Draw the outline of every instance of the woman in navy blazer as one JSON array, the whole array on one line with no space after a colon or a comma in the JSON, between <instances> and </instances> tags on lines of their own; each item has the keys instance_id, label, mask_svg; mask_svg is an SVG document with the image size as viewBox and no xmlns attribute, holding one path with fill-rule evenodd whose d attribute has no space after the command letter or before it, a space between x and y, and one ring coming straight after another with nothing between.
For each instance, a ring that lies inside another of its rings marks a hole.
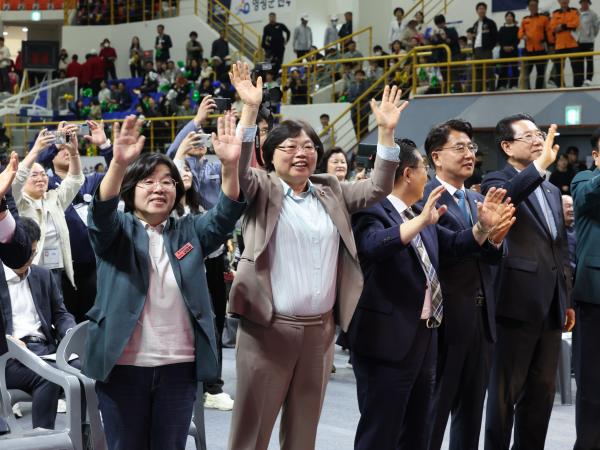
<instances>
[{"instance_id":1,"label":"woman in navy blazer","mask_svg":"<svg viewBox=\"0 0 600 450\"><path fill-rule=\"evenodd\" d=\"M233 229L245 206L239 202L238 162L242 145L241 139L235 137L235 117L219 118L218 137L213 135L214 149L222 163L222 192L216 205L204 215L189 215L180 219L169 217L184 193L184 187L177 168L169 158L159 153L141 153L145 138L139 134L143 122L133 116L126 117L121 130L116 123L113 161L91 205L89 216L90 239L98 262L98 292L94 306L87 314L91 321L86 346L84 373L98 380L96 386L109 450L184 449L195 399L197 382L215 378L218 367L213 316L203 262L205 256L216 249ZM118 211L119 193L125 204L125 213ZM245 145L251 147L253 140Z\"/></svg>"}]
</instances>

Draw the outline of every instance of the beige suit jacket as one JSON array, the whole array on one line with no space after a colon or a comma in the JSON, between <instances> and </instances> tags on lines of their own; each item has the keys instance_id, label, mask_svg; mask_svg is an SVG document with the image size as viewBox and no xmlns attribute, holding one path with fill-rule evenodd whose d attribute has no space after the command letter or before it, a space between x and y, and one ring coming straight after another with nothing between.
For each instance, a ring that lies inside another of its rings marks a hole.
<instances>
[{"instance_id":1,"label":"beige suit jacket","mask_svg":"<svg viewBox=\"0 0 600 450\"><path fill-rule=\"evenodd\" d=\"M241 188L248 203L248 207L242 219L242 231L245 246L232 287L229 300L229 312L266 327L271 325L274 309L269 270L270 266L267 248L280 215L284 196L283 188L279 178L274 172L268 172L250 167L251 153L247 151L242 154L239 167ZM310 179L318 193L318 197L340 234L341 242L338 259L335 313L336 321L345 332L351 320L363 287L363 279L351 226L350 215L357 211L375 204L384 198L392 191L395 171L399 163L376 158L375 166L370 178L359 182L339 182L336 177L326 174L312 175Z\"/></svg>"}]
</instances>

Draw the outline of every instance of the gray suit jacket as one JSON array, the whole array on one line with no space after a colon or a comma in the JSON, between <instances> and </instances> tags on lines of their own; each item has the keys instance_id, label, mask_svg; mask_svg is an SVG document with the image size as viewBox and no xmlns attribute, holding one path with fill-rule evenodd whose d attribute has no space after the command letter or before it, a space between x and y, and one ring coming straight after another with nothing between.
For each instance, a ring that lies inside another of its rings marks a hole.
<instances>
[{"instance_id":1,"label":"gray suit jacket","mask_svg":"<svg viewBox=\"0 0 600 450\"><path fill-rule=\"evenodd\" d=\"M273 172L250 168L251 152L247 151L242 154L239 167L241 188L249 205L243 217L243 237L245 246L231 291L229 301L229 312L266 327L271 325L274 309L269 270L269 261L267 248L280 215L284 194L279 177ZM336 320L345 332L348 328L363 288L363 279L351 226L350 215L357 211L375 204L383 199L392 191L395 171L398 163L376 158L375 166L370 179L358 182L339 182L336 177L325 174L312 175L310 179L318 193L318 197L340 234L341 242L338 260L337 281Z\"/></svg>"}]
</instances>

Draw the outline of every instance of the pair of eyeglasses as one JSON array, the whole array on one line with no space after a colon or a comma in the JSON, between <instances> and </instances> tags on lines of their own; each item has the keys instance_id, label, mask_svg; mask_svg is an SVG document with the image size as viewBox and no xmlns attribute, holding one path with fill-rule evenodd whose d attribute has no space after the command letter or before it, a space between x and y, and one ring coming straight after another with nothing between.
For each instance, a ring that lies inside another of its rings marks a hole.
<instances>
[{"instance_id":1,"label":"pair of eyeglasses","mask_svg":"<svg viewBox=\"0 0 600 450\"><path fill-rule=\"evenodd\" d=\"M316 147L311 143L308 143L303 145L295 145L277 146L276 149L283 151L288 154L293 155L297 154L301 148L307 155L312 154L316 151Z\"/></svg>"},{"instance_id":2,"label":"pair of eyeglasses","mask_svg":"<svg viewBox=\"0 0 600 450\"><path fill-rule=\"evenodd\" d=\"M479 146L475 143L463 144L465 143L459 143L455 145L447 147L441 147L436 151L446 150L450 150L457 154L461 154L463 155L469 152L475 155L478 151Z\"/></svg>"},{"instance_id":3,"label":"pair of eyeglasses","mask_svg":"<svg viewBox=\"0 0 600 450\"><path fill-rule=\"evenodd\" d=\"M547 134L544 132L537 130L539 131L523 133L525 134L513 138L513 141L521 141L529 143L533 143L536 139L538 140L545 141Z\"/></svg>"},{"instance_id":4,"label":"pair of eyeglasses","mask_svg":"<svg viewBox=\"0 0 600 450\"><path fill-rule=\"evenodd\" d=\"M165 190L171 190L175 189L177 183L174 179L170 178L165 178L167 179L157 180L147 179L143 180L136 185L148 191L154 190L157 186Z\"/></svg>"}]
</instances>

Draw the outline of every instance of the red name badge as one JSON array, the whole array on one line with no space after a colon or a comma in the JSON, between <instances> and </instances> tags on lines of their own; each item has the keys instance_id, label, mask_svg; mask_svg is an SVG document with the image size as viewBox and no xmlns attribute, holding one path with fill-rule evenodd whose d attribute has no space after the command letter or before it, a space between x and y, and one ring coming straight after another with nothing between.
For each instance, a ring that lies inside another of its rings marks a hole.
<instances>
[{"instance_id":1,"label":"red name badge","mask_svg":"<svg viewBox=\"0 0 600 450\"><path fill-rule=\"evenodd\" d=\"M180 260L184 257L194 248L192 244L188 242L185 245L175 252L175 255L178 260Z\"/></svg>"}]
</instances>

